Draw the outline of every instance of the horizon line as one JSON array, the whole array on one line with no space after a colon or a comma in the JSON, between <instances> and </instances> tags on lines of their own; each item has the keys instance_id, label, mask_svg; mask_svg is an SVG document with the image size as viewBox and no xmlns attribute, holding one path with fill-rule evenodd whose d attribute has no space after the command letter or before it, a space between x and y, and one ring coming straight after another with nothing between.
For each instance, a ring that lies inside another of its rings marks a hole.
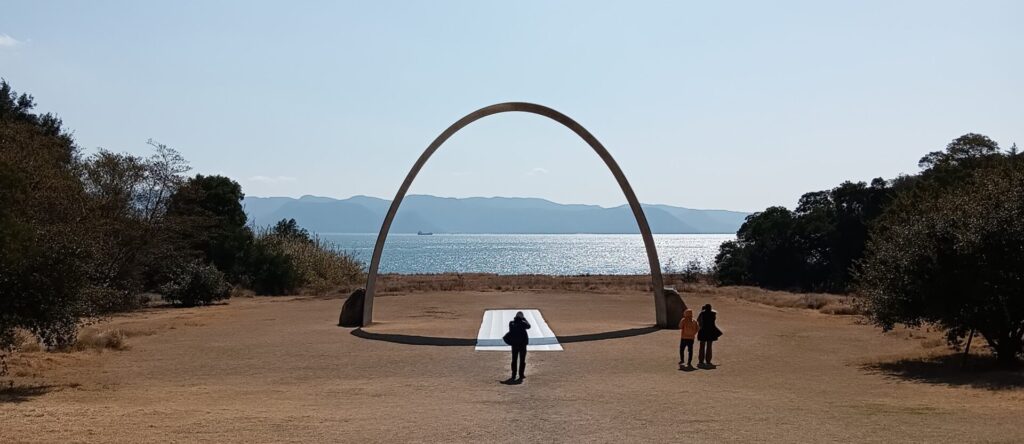
<instances>
[{"instance_id":1,"label":"horizon line","mask_svg":"<svg viewBox=\"0 0 1024 444\"><path fill-rule=\"evenodd\" d=\"M541 200L552 203L565 206L574 205L592 206L604 209L610 209L624 206L628 206L628 202L616 206L606 207L598 204L576 203L569 203L557 202L550 199L539 197L505 196L470 196L466 197L440 196L429 194L409 194L405 197L420 196L432 197L442 199L455 199L459 200L472 199L532 199ZM246 195L242 198L259 198L263 199L282 198L298 200L306 197L328 199L340 201L361 197L383 200L389 202L393 199L361 194L357 194L342 198L342 197L323 196L310 194L305 194L299 197L287 196L268 196ZM739 213L752 214L757 211L735 210L716 208L698 208L669 204L641 202L641 205L646 205L655 206L659 205L699 211L721 211Z\"/></svg>"}]
</instances>

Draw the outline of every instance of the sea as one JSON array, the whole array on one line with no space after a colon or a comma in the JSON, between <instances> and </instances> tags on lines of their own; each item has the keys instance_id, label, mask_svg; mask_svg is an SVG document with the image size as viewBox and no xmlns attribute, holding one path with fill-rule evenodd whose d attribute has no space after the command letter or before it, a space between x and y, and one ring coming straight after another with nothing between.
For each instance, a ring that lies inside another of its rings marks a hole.
<instances>
[{"instance_id":1,"label":"sea","mask_svg":"<svg viewBox=\"0 0 1024 444\"><path fill-rule=\"evenodd\" d=\"M598 274L644 274L650 271L642 239L639 234L442 234L424 235L395 233L388 236L381 260L380 273L417 274L457 272L468 273L571 275ZM734 234L662 234L654 236L662 269L679 270L692 263L709 270L722 242L736 239ZM354 256L369 266L377 234L317 233L321 239Z\"/></svg>"}]
</instances>

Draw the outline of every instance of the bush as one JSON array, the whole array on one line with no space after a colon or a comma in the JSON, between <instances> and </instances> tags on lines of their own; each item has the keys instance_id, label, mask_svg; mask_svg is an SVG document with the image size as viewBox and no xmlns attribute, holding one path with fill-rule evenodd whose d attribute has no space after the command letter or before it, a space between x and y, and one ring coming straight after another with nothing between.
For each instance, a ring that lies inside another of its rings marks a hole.
<instances>
[{"instance_id":1,"label":"bush","mask_svg":"<svg viewBox=\"0 0 1024 444\"><path fill-rule=\"evenodd\" d=\"M342 289L346 289L361 279L363 275L363 268L362 263L346 253L337 251L329 244L314 236L308 242L295 238L286 238L280 240L282 250L291 258L297 270L302 287L306 290L319 293Z\"/></svg>"},{"instance_id":2,"label":"bush","mask_svg":"<svg viewBox=\"0 0 1024 444\"><path fill-rule=\"evenodd\" d=\"M173 303L184 306L207 305L215 301L222 300L229 297L231 288L225 279L224 274L212 265L196 261L185 263L172 271L170 281L160 287L164 299Z\"/></svg>"},{"instance_id":3,"label":"bush","mask_svg":"<svg viewBox=\"0 0 1024 444\"><path fill-rule=\"evenodd\" d=\"M311 236L291 221L283 221L273 229L263 229L257 230L256 238L248 258L247 275L247 282L257 294L272 295L291 294L302 290L317 293L348 289L363 277L363 264L350 255L338 251L315 235Z\"/></svg>"},{"instance_id":4,"label":"bush","mask_svg":"<svg viewBox=\"0 0 1024 444\"><path fill-rule=\"evenodd\" d=\"M127 335L122 329L116 329L105 331L87 330L82 332L71 349L77 351L84 351L89 350L102 351L107 349L116 350L124 350L128 349Z\"/></svg>"},{"instance_id":5,"label":"bush","mask_svg":"<svg viewBox=\"0 0 1024 444\"><path fill-rule=\"evenodd\" d=\"M680 280L684 283L698 283L701 277L706 274L706 271L702 264L697 260L695 259L688 262L680 272Z\"/></svg>"},{"instance_id":6,"label":"bush","mask_svg":"<svg viewBox=\"0 0 1024 444\"><path fill-rule=\"evenodd\" d=\"M244 281L257 295L281 295L295 293L301 284L299 273L293 260L275 243L267 240L265 236L261 236L254 242L247 256L246 265L246 271Z\"/></svg>"}]
</instances>

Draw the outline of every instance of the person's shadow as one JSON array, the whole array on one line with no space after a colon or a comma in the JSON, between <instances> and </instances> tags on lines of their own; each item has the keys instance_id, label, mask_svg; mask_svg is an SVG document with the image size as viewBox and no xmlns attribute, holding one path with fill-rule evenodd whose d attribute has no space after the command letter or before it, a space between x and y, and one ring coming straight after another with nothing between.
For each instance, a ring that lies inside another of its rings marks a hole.
<instances>
[{"instance_id":1,"label":"person's shadow","mask_svg":"<svg viewBox=\"0 0 1024 444\"><path fill-rule=\"evenodd\" d=\"M499 382L504 385L519 385L523 383L523 380L519 379L513 379L509 378L511 379L500 380Z\"/></svg>"}]
</instances>

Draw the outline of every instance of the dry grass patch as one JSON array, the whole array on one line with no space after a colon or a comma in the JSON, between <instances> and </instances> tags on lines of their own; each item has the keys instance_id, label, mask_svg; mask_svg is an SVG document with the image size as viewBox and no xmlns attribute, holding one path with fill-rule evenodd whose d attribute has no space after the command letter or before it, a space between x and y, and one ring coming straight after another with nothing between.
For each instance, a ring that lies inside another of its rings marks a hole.
<instances>
[{"instance_id":1,"label":"dry grass patch","mask_svg":"<svg viewBox=\"0 0 1024 444\"><path fill-rule=\"evenodd\" d=\"M755 287L732 286L728 287L708 287L705 291L718 295L744 300L774 307L817 310L822 313L836 315L856 315L860 313L853 303L853 298L849 296L817 293L795 293L767 290Z\"/></svg>"},{"instance_id":2,"label":"dry grass patch","mask_svg":"<svg viewBox=\"0 0 1024 444\"><path fill-rule=\"evenodd\" d=\"M30 353L43 351L44 348L38 337L27 330L19 328L16 328L14 334L13 350L22 353Z\"/></svg>"},{"instance_id":3,"label":"dry grass patch","mask_svg":"<svg viewBox=\"0 0 1024 444\"><path fill-rule=\"evenodd\" d=\"M100 331L93 329L85 329L79 334L75 343L70 349L77 351L93 350L102 351L106 349L119 350L125 350L128 348L127 335L123 330L119 329Z\"/></svg>"},{"instance_id":4,"label":"dry grass patch","mask_svg":"<svg viewBox=\"0 0 1024 444\"><path fill-rule=\"evenodd\" d=\"M378 291L382 294L402 294L422 292L473 291L556 291L597 293L648 292L652 290L650 275L590 275L568 276L534 275L505 275L474 273L442 273L411 275L387 274L379 276ZM698 293L724 296L781 308L809 309L832 315L860 315L851 296L816 293L795 293L767 290L754 287L718 287L705 282L686 282L668 273L665 277L666 286L673 286L683 294Z\"/></svg>"}]
</instances>

